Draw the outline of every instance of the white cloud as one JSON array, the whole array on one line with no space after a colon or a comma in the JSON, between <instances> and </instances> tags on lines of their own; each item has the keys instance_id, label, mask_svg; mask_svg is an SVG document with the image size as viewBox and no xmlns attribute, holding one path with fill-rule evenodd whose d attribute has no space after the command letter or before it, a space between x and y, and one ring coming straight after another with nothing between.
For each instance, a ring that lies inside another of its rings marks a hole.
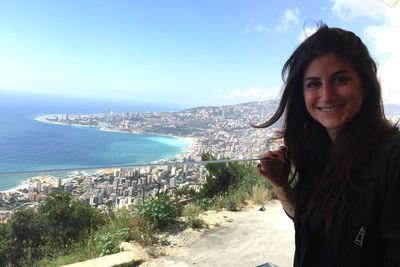
<instances>
[{"instance_id":1,"label":"white cloud","mask_svg":"<svg viewBox=\"0 0 400 267\"><path fill-rule=\"evenodd\" d=\"M398 79L399 73L398 68L398 64L400 61L400 57L398 54L397 57L392 57L391 59L387 60L380 65L379 70L379 74L381 82L382 90L383 100L385 104L400 104L400 88Z\"/></svg>"},{"instance_id":2,"label":"white cloud","mask_svg":"<svg viewBox=\"0 0 400 267\"><path fill-rule=\"evenodd\" d=\"M252 20L251 18L251 21L246 25L245 30L246 33L250 32L254 26L255 21L254 17Z\"/></svg>"},{"instance_id":3,"label":"white cloud","mask_svg":"<svg viewBox=\"0 0 400 267\"><path fill-rule=\"evenodd\" d=\"M382 59L378 60L379 66L379 74L381 79L383 99L385 103L393 103L400 104L400 85L398 81L399 71L398 65L400 61L400 19L396 20L388 20L385 24L378 26L372 25L366 28L364 32L372 41L372 49L381 55L382 55Z\"/></svg>"},{"instance_id":4,"label":"white cloud","mask_svg":"<svg viewBox=\"0 0 400 267\"><path fill-rule=\"evenodd\" d=\"M266 26L262 25L257 25L255 29L257 32L264 32L268 31L268 28Z\"/></svg>"},{"instance_id":5,"label":"white cloud","mask_svg":"<svg viewBox=\"0 0 400 267\"><path fill-rule=\"evenodd\" d=\"M295 25L299 24L299 16L300 12L298 8L294 8L296 9L286 9L280 21L279 25L276 26L276 30L281 31L286 31Z\"/></svg>"},{"instance_id":6,"label":"white cloud","mask_svg":"<svg viewBox=\"0 0 400 267\"><path fill-rule=\"evenodd\" d=\"M333 0L334 4L332 8L333 13L343 20L348 21L361 16L370 18L374 19L378 19L381 15L385 13L387 6L378 0Z\"/></svg>"},{"instance_id":7,"label":"white cloud","mask_svg":"<svg viewBox=\"0 0 400 267\"><path fill-rule=\"evenodd\" d=\"M372 40L373 48L376 52L384 54L398 54L400 47L400 26L397 26L389 24L379 26L373 25L367 27L363 32Z\"/></svg>"},{"instance_id":8,"label":"white cloud","mask_svg":"<svg viewBox=\"0 0 400 267\"><path fill-rule=\"evenodd\" d=\"M283 14L278 25L275 28L275 30L280 31L286 31L288 30L299 23L299 18L300 12L298 8L294 8L296 9L286 9ZM251 32L267 32L273 29L265 25L256 23L255 19L254 18L246 25L245 30L246 33Z\"/></svg>"},{"instance_id":9,"label":"white cloud","mask_svg":"<svg viewBox=\"0 0 400 267\"><path fill-rule=\"evenodd\" d=\"M251 32L264 32L269 31L269 28L267 26L260 24L256 24L256 23L255 19L252 19L248 24L247 26L246 24L245 31L246 33Z\"/></svg>"},{"instance_id":10,"label":"white cloud","mask_svg":"<svg viewBox=\"0 0 400 267\"><path fill-rule=\"evenodd\" d=\"M259 85L254 85L254 86L248 89L235 89L231 91L228 95L228 99L232 100L237 99L241 101L239 102L256 101L260 101L270 99L276 99L279 97L280 93L280 89L279 87L275 87L270 89L265 88Z\"/></svg>"},{"instance_id":11,"label":"white cloud","mask_svg":"<svg viewBox=\"0 0 400 267\"><path fill-rule=\"evenodd\" d=\"M397 77L399 76L398 65L400 61L400 3L391 7L390 6L395 2L391 0L372 1L340 0L335 0L334 5L332 9L336 15L345 20L351 20L360 17L366 17L374 20L374 25L369 25L364 30L367 39L363 41L370 41L369 46L373 56L378 62L378 69L382 87L383 103L389 103L400 104L400 84Z\"/></svg>"}]
</instances>

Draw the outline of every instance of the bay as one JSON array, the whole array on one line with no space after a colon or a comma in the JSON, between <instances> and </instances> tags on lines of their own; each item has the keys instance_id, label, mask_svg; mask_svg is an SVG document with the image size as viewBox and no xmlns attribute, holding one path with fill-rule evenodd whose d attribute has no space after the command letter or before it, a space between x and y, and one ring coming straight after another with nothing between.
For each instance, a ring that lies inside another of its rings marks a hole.
<instances>
[{"instance_id":1,"label":"bay","mask_svg":"<svg viewBox=\"0 0 400 267\"><path fill-rule=\"evenodd\" d=\"M17 172L71 168L86 168L96 166L105 166L149 163L161 159L171 159L190 145L188 141L172 137L102 131L95 128L49 124L36 121L35 117L46 114L88 114L101 113L113 111L118 112L167 111L179 109L178 107L132 103L90 102L82 100L70 99L37 98L33 97L27 98L7 97L0 98L0 172ZM8 190L19 186L23 180L29 178L25 176L10 176L0 175L0 191Z\"/></svg>"}]
</instances>

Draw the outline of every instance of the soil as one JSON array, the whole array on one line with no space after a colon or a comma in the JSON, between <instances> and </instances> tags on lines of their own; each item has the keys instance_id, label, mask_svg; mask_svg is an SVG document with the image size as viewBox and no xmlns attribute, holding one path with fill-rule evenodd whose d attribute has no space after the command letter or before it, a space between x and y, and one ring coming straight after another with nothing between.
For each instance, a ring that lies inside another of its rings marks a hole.
<instances>
[{"instance_id":1,"label":"soil","mask_svg":"<svg viewBox=\"0 0 400 267\"><path fill-rule=\"evenodd\" d=\"M208 229L193 230L189 228L172 230L169 235L164 237L165 243L170 245L155 247L150 254L158 257L149 259L142 263L140 267L201 266L257 266L268 262L280 267L286 267L293 266L294 244L294 230L292 220L286 215L278 201L272 201L263 206L264 210L259 206L249 206L238 212L222 211L207 211L199 216L208 224Z\"/></svg>"}]
</instances>

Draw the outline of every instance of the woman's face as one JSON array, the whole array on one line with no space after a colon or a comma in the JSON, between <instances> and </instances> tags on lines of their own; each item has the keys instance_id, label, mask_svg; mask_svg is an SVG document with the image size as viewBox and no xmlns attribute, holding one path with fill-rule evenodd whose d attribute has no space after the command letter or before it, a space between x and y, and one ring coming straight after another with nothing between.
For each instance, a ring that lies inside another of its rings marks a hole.
<instances>
[{"instance_id":1,"label":"woman's face","mask_svg":"<svg viewBox=\"0 0 400 267\"><path fill-rule=\"evenodd\" d=\"M303 79L303 91L306 108L310 115L324 127L325 127L331 139L334 140L339 130L353 119L359 111L363 102L364 92L361 80L354 68L344 60L332 53L328 53L318 57L312 61L305 71Z\"/></svg>"}]
</instances>

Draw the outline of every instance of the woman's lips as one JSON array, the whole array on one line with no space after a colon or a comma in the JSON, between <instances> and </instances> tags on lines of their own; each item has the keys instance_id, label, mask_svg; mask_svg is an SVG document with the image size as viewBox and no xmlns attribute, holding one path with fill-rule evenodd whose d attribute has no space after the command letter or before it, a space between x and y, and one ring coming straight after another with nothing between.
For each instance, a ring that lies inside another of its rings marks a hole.
<instances>
[{"instance_id":1,"label":"woman's lips","mask_svg":"<svg viewBox=\"0 0 400 267\"><path fill-rule=\"evenodd\" d=\"M317 107L318 110L325 112L334 112L338 110L344 106L342 105L334 105L336 106L322 107Z\"/></svg>"}]
</instances>

